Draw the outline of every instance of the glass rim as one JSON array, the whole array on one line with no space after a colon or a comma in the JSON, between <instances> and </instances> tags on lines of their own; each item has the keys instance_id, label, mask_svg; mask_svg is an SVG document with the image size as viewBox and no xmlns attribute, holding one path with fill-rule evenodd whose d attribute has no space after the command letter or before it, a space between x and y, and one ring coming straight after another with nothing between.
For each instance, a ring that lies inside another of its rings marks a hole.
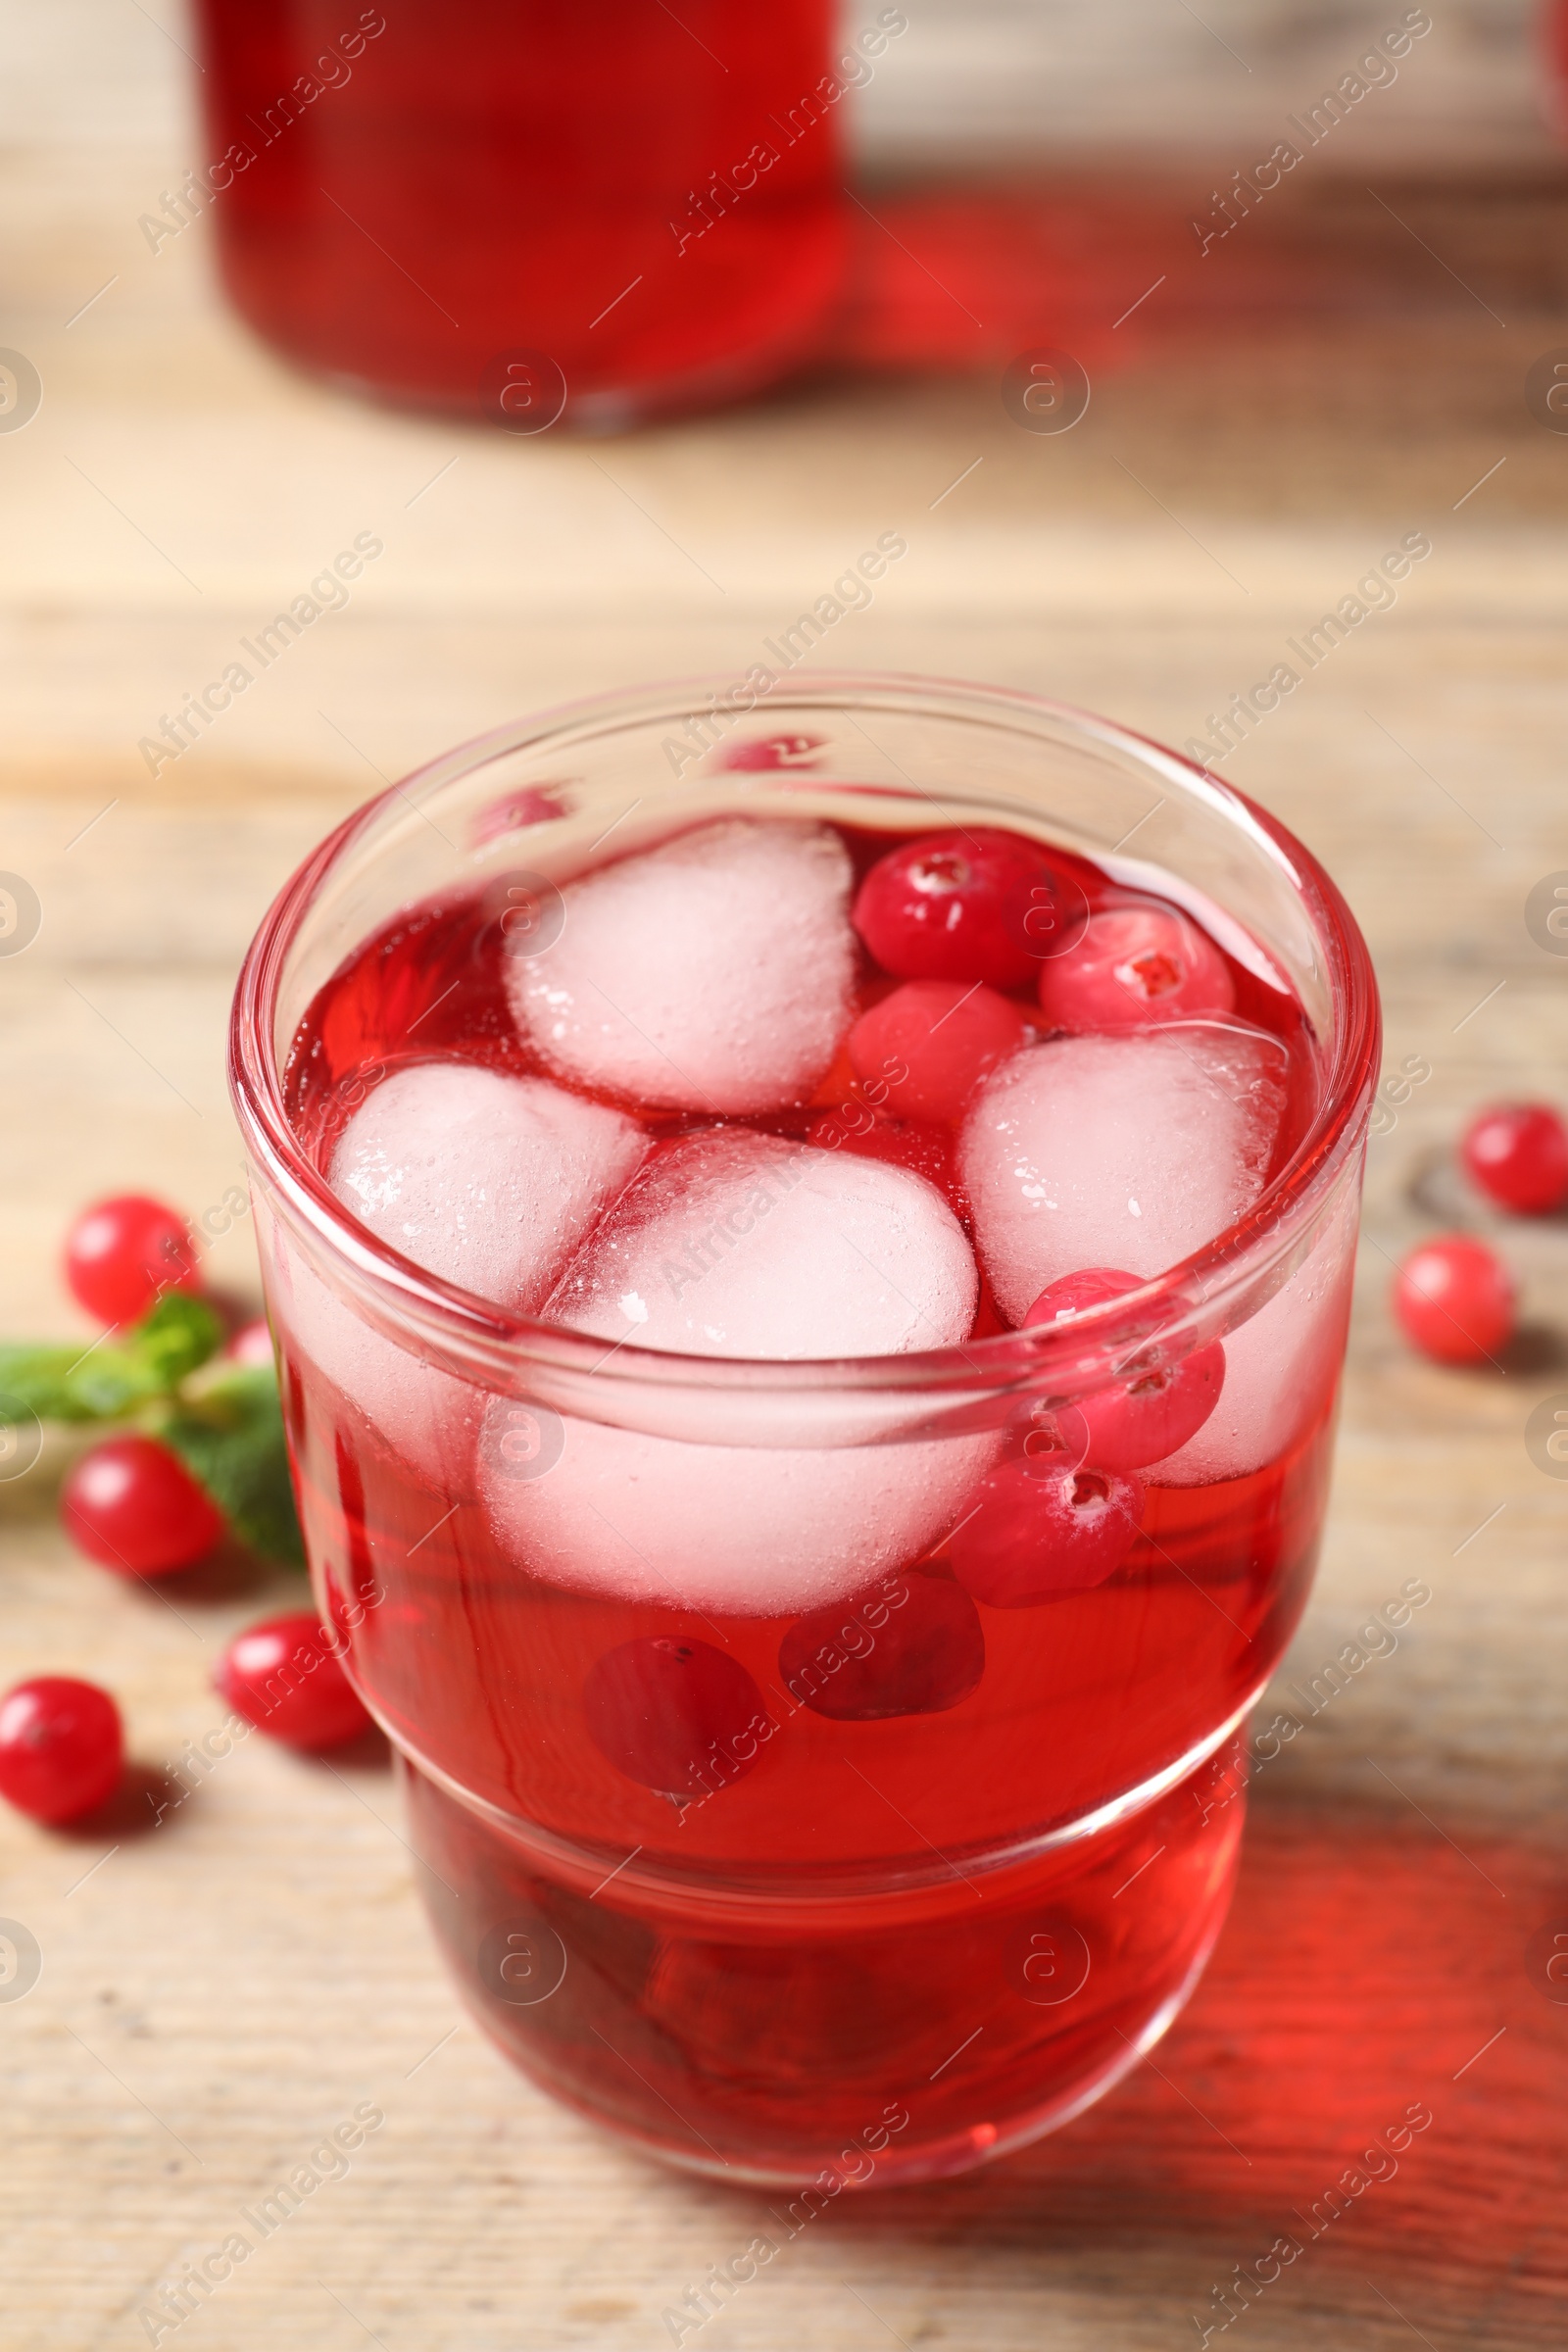
<instances>
[{"instance_id":1,"label":"glass rim","mask_svg":"<svg viewBox=\"0 0 1568 2352\"><path fill-rule=\"evenodd\" d=\"M1125 1371L1125 1351L1202 1317L1217 1328L1237 1295L1263 1280L1265 1297L1298 1259L1298 1240L1331 1191L1369 1115L1381 1046L1381 1015L1370 953L1346 900L1320 863L1287 828L1244 793L1158 741L1066 702L1019 689L912 673L818 670L784 693L784 679L757 699L757 711L893 705L906 710L942 705L955 719L1050 721L1140 764L1240 828L1280 872L1303 905L1324 953L1331 1009L1320 1103L1288 1161L1240 1219L1171 1268L1067 1320L908 1353L784 1360L692 1355L615 1344L524 1315L441 1279L379 1240L339 1201L301 1145L286 1114L272 1018L288 956L323 882L385 814L502 757L636 724L684 722L737 683L731 674L706 674L574 699L488 730L428 760L359 806L311 851L272 901L244 957L232 1004L228 1055L229 1092L249 1159L297 1232L319 1246L391 1325L433 1341L446 1356L526 1384L528 1370L666 1389L770 1392L898 1390L983 1394L1019 1387L1042 1391L1068 1372L1067 1392L1079 1396ZM1086 1349L1103 1357L1099 1373L1089 1369Z\"/></svg>"}]
</instances>

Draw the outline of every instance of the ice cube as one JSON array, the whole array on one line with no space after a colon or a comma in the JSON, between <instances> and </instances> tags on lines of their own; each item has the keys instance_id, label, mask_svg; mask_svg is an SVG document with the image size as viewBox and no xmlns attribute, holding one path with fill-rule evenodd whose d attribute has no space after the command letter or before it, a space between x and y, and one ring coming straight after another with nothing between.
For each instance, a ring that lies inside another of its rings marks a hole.
<instances>
[{"instance_id":1,"label":"ice cube","mask_svg":"<svg viewBox=\"0 0 1568 2352\"><path fill-rule=\"evenodd\" d=\"M593 1219L628 1181L648 1147L644 1133L622 1113L569 1095L546 1079L513 1077L458 1060L412 1065L389 1076L353 1115L334 1149L327 1178L338 1197L378 1238L440 1277L516 1310L536 1310ZM282 1267L278 1312L305 1354L363 1413L415 1475L441 1491L472 1492L473 1449L484 1398L468 1385L418 1358L369 1326L292 1251Z\"/></svg>"},{"instance_id":2,"label":"ice cube","mask_svg":"<svg viewBox=\"0 0 1568 2352\"><path fill-rule=\"evenodd\" d=\"M475 1490L475 1457L486 1397L465 1382L419 1358L367 1323L315 1271L278 1231L268 1299L286 1353L304 1357L364 1416L407 1473L438 1494L460 1500L471 1499Z\"/></svg>"},{"instance_id":3,"label":"ice cube","mask_svg":"<svg viewBox=\"0 0 1568 2352\"><path fill-rule=\"evenodd\" d=\"M929 1550L957 1522L999 1449L993 1438L972 1436L833 1448L766 1448L691 1443L567 1418L562 1454L546 1475L534 1479L509 1478L490 1440L495 1421L489 1420L479 1449L483 1491L496 1540L516 1563L549 1583L717 1613L788 1616L844 1597Z\"/></svg>"},{"instance_id":4,"label":"ice cube","mask_svg":"<svg viewBox=\"0 0 1568 2352\"><path fill-rule=\"evenodd\" d=\"M971 1325L978 1281L965 1238L940 1193L910 1170L764 1137L714 1131L688 1139L663 1155L595 1232L549 1302L549 1317L614 1342L692 1354L793 1360L935 1348L963 1339ZM513 1406L498 1398L480 1447L480 1477L496 1537L519 1565L554 1583L721 1611L792 1613L841 1596L921 1553L951 1527L997 1448L989 1436L817 1446L705 1444L567 1418L560 1456L544 1476L513 1468L498 1442ZM886 1411L851 1395L841 1401L838 1436L887 1424ZM767 1407L775 1436L818 1417L821 1406L782 1396ZM909 1396L905 1423L919 1421L919 1396Z\"/></svg>"},{"instance_id":5,"label":"ice cube","mask_svg":"<svg viewBox=\"0 0 1568 2352\"><path fill-rule=\"evenodd\" d=\"M968 1335L979 1286L969 1243L941 1194L923 1177L894 1164L753 1133L713 1130L684 1139L654 1161L574 1260L544 1309L547 1319L609 1339L674 1352L786 1360L891 1353L947 1346Z\"/></svg>"},{"instance_id":6,"label":"ice cube","mask_svg":"<svg viewBox=\"0 0 1568 2352\"><path fill-rule=\"evenodd\" d=\"M959 1171L973 1207L981 1254L1002 1311L1016 1325L1051 1281L1095 1265L1150 1276L1163 1271L1215 1238L1249 1207L1261 1189L1285 1103L1286 1050L1267 1034L1229 1024L1194 1022L1132 1033L1063 1037L1025 1047L984 1084L966 1119L959 1146Z\"/></svg>"},{"instance_id":7,"label":"ice cube","mask_svg":"<svg viewBox=\"0 0 1568 2352\"><path fill-rule=\"evenodd\" d=\"M830 828L805 822L730 818L702 826L648 852L622 858L564 887L564 925L549 947L507 962L507 984L514 1016L549 1065L569 1079L632 1101L720 1114L766 1111L806 1100L829 1064L851 1018L856 949L847 911L852 869L844 845Z\"/></svg>"},{"instance_id":8,"label":"ice cube","mask_svg":"<svg viewBox=\"0 0 1568 2352\"><path fill-rule=\"evenodd\" d=\"M389 1076L354 1114L336 1145L327 1176L334 1193L376 1236L432 1273L489 1299L525 1311L538 1308L592 1219L628 1183L648 1145L643 1131L623 1113L571 1095L545 1079L511 1076L461 1060L416 1063Z\"/></svg>"},{"instance_id":9,"label":"ice cube","mask_svg":"<svg viewBox=\"0 0 1568 2352\"><path fill-rule=\"evenodd\" d=\"M1250 1319L1225 1334L1226 1376L1218 1404L1205 1425L1179 1450L1141 1472L1147 1484L1186 1486L1237 1478L1260 1469L1297 1441L1324 1408L1341 1363L1349 1309L1358 1195L1352 1184L1327 1221L1309 1256Z\"/></svg>"}]
</instances>

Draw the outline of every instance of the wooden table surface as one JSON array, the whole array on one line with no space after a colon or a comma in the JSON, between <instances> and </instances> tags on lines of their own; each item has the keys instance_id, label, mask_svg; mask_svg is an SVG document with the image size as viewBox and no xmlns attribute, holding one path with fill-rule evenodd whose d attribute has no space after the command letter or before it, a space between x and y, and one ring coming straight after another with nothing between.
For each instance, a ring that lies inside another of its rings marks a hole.
<instances>
[{"instance_id":1,"label":"wooden table surface","mask_svg":"<svg viewBox=\"0 0 1568 2352\"><path fill-rule=\"evenodd\" d=\"M1270 1708L1294 1706L1304 1729L1257 1780L1238 1902L1203 1985L1163 2045L1095 2111L1037 2149L955 2183L843 2200L701 2332L718 2352L821 2344L1177 2348L1218 2316L1210 2291L1257 2257L1412 2100L1434 2125L1235 2325L1250 2347L1539 2346L1562 2341L1568 2029L1525 1948L1568 1904L1561 1841L1568 1635L1562 1538L1567 1493L1526 1454L1527 1414L1568 1384L1568 1223L1507 1227L1531 1326L1499 1373L1440 1372L1402 1350L1384 1306L1389 1255L1439 1221L1477 1220L1446 1159L1458 1120L1494 1092L1562 1095L1567 964L1532 940L1526 896L1567 862L1567 445L1525 408L1526 368L1560 341L1568 188L1547 178L1444 185L1306 188L1208 277L1184 263L1124 331L1109 327L1185 230L1181 190L1057 187L1038 201L1042 246L1077 261L1075 329L1095 355L1095 405L1066 437L1018 431L997 396L998 363L1052 313L1035 279L986 263L972 209L884 203L945 281L934 290L870 231L842 368L739 413L602 442L510 442L357 407L287 375L217 305L199 227L152 258L133 228L172 153L108 139L95 151L9 150L4 333L42 372L41 413L0 445L3 854L42 902L39 937L0 966L0 1331L80 1330L55 1273L64 1219L99 1192L146 1187L202 1212L237 1180L220 1048L236 963L266 902L309 845L370 788L479 727L564 696L699 669L733 670L889 527L910 553L827 646L833 664L948 672L1054 692L1180 743L1406 532L1428 532L1433 554L1226 767L1327 859L1365 925L1385 985L1391 1072L1411 1054L1431 1068L1375 1145L1334 1508L1316 1593ZM56 1528L48 1466L0 1489L0 1672L84 1671L119 1692L143 1775L109 1830L65 1838L0 1819L0 1911L37 1937L42 1979L0 2011L3 2352L135 2345L154 2284L204 2254L359 2101L386 2124L178 2332L201 2351L455 2352L667 2344L663 2311L758 2229L762 2199L664 2174L545 2103L461 2019L418 1914L392 1784L373 1762L331 1769L251 1741L155 1829L145 1789L221 1713L207 1677L226 1632L293 1589L235 1558L162 1590L130 1588L74 1558ZM386 556L192 751L149 779L136 741L363 529ZM1372 1659L1314 1716L1295 1694L1410 1577L1431 1588L1394 1654ZM245 1224L214 1249L214 1278L255 1295Z\"/></svg>"}]
</instances>

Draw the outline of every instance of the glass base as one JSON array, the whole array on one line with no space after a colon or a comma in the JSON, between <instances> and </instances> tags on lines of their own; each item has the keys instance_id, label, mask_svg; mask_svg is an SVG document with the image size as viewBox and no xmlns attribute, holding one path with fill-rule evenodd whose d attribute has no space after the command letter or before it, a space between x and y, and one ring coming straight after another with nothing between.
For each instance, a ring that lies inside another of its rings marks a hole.
<instances>
[{"instance_id":1,"label":"glass base","mask_svg":"<svg viewBox=\"0 0 1568 2352\"><path fill-rule=\"evenodd\" d=\"M850 2189L910 2185L956 2177L1018 2151L1070 2123L1113 2088L1169 2030L1198 1984L1222 1927L1229 1900L1228 1887L1207 1938L1194 1958L1184 1981L1158 2009L1136 2039L1125 2041L1102 2067L1028 2116L1013 2119L1004 2128L986 2121L938 2140L916 2141L893 2157L892 2147L873 2173L853 2179L844 2170L844 2151L821 2151L821 2163L802 2171L798 2158L786 2169L770 2168L766 2163L723 2160L607 2123L603 2115L532 2075L527 2062L507 2048L518 2070L592 2123L673 2168L733 2184L798 2189L805 2185L822 2188L829 2198ZM820 2205L785 2222L791 2236ZM466 2003L489 2032L483 2012L469 1998Z\"/></svg>"},{"instance_id":2,"label":"glass base","mask_svg":"<svg viewBox=\"0 0 1568 2352\"><path fill-rule=\"evenodd\" d=\"M779 2222L789 2232L843 2189L947 2178L1020 2147L1067 2122L1108 2089L1166 2030L1199 1978L1230 1903L1245 1804L1240 1773L1219 1755L1134 1817L1016 1867L913 1889L736 1904L718 1934L710 1914L607 1885L589 1898L547 1876L491 1823L407 1766L411 1826L436 1935L466 2003L488 2034L533 2082L589 2119L684 2170L799 2192Z\"/></svg>"},{"instance_id":3,"label":"glass base","mask_svg":"<svg viewBox=\"0 0 1568 2352\"><path fill-rule=\"evenodd\" d=\"M233 312L273 356L298 372L334 391L395 412L430 416L525 440L550 433L601 438L728 405L765 392L819 363L844 301L847 239L841 219L828 213L794 241L787 269L770 253L759 256L754 299L699 303L683 333L678 318L657 349L602 350L498 320L487 333L460 338L450 349L409 326L345 318L341 289L303 278L294 257L262 243L253 249L232 238L220 252L223 288ZM502 416L498 369L526 343L553 346L530 353L542 366L540 409Z\"/></svg>"}]
</instances>

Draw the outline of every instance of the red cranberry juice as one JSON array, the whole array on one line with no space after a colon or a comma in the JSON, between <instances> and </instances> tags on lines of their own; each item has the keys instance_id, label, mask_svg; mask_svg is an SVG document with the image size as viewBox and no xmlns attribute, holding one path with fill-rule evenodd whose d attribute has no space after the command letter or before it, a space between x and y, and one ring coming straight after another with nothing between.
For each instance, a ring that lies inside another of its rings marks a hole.
<instances>
[{"instance_id":1,"label":"red cranberry juice","mask_svg":"<svg viewBox=\"0 0 1568 2352\"><path fill-rule=\"evenodd\" d=\"M882 2180L956 2166L1075 2110L1172 2012L1222 1918L1243 1808L1235 1771L1207 1751L1267 1679L1295 1627L1311 1575L1325 1499L1344 1292L1316 1384L1285 1450L1245 1474L1197 1485L1147 1484L1090 1460L1054 1490L1067 1512L1132 1500L1112 1553L1042 1575L1010 1489L983 1521L829 1608L761 1616L561 1587L502 1554L478 1497L420 1480L283 1330L285 1400L299 1500L323 1611L340 1627L353 1679L410 1759L412 1812L434 1919L461 1983L498 2039L556 2093L687 2160L796 2180L823 2167ZM544 1072L509 1012L504 972L510 904L506 881L414 908L365 945L311 1004L289 1061L290 1116L321 1167L355 1109L393 1069L445 1056L522 1076ZM746 1124L823 1149L895 1160L930 1179L972 1232L955 1149L964 1091L938 1051L912 1052L907 993L864 951L853 1043L803 1107ZM1089 907L1179 925L1207 1009L1280 1040L1293 1076L1272 1165L1284 1164L1315 1105L1315 1063L1300 1006L1173 911L1063 858ZM953 1017L983 1066L1001 1029L1051 1036L1066 1000L1097 985L1081 956L1056 974L996 970L977 1030ZM711 1120L644 1107L656 1159ZM1138 933L1128 948L1153 994L1187 984ZM889 836L841 831L860 874L889 858ZM984 1282L972 1338L1008 1328ZM1027 1437L991 1478L1030 1475ZM900 1116L901 1087L928 1113L947 1100L952 1116ZM550 1416L518 1411L525 1452ZM1102 1419L1098 1443L1115 1458L1118 1428Z\"/></svg>"},{"instance_id":2,"label":"red cranberry juice","mask_svg":"<svg viewBox=\"0 0 1568 2352\"><path fill-rule=\"evenodd\" d=\"M309 368L527 431L550 424L562 407L603 423L656 406L725 395L767 378L808 352L838 292L844 245L838 121L845 80L830 71L831 13L823 0L791 0L762 14L723 0L683 0L678 11L630 0L568 9L529 0L387 0L380 8L202 0L203 90L212 161L180 219L212 197L227 292L260 333Z\"/></svg>"}]
</instances>

